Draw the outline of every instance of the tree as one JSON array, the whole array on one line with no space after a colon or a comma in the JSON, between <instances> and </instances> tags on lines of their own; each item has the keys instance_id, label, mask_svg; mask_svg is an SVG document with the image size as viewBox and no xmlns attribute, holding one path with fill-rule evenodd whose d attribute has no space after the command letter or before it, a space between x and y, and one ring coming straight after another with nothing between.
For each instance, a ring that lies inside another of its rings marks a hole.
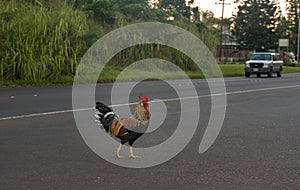
<instances>
[{"instance_id":1,"label":"tree","mask_svg":"<svg viewBox=\"0 0 300 190\"><path fill-rule=\"evenodd\" d=\"M202 22L206 28L213 30L216 30L217 27L215 26L218 26L220 22L220 20L218 18L214 17L214 13L211 11L206 11L202 13Z\"/></svg>"},{"instance_id":2,"label":"tree","mask_svg":"<svg viewBox=\"0 0 300 190\"><path fill-rule=\"evenodd\" d=\"M282 17L279 24L278 25L276 31L276 37L279 39L289 39L290 37L290 33L289 24L287 18L283 17Z\"/></svg>"},{"instance_id":3,"label":"tree","mask_svg":"<svg viewBox=\"0 0 300 190\"><path fill-rule=\"evenodd\" d=\"M189 1L187 6L186 1L187 0L159 0L158 7L168 13L168 17L174 17L175 20L179 20L183 17L189 20L191 20L190 19L192 15L192 11L190 5L193 4L193 1Z\"/></svg>"},{"instance_id":4,"label":"tree","mask_svg":"<svg viewBox=\"0 0 300 190\"><path fill-rule=\"evenodd\" d=\"M242 3L238 7L238 11L234 18L233 22L235 26L234 33L237 37L237 41L241 48L245 49L261 51L271 49L276 49L276 41L275 34L276 24L278 23L280 14L278 2L275 0L240 0L236 2Z\"/></svg>"},{"instance_id":5,"label":"tree","mask_svg":"<svg viewBox=\"0 0 300 190\"><path fill-rule=\"evenodd\" d=\"M299 3L299 0L286 0L287 10L287 17L286 19L288 27L287 26L287 31L290 42L290 50L294 52L298 51L297 50L297 41L298 35L297 37L298 31L298 26L297 9L297 3Z\"/></svg>"}]
</instances>

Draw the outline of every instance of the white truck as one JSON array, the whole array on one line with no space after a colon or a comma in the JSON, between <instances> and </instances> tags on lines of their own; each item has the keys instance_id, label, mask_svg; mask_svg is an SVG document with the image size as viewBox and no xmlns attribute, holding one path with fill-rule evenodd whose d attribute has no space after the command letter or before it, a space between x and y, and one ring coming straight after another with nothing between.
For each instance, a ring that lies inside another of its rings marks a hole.
<instances>
[{"instance_id":1,"label":"white truck","mask_svg":"<svg viewBox=\"0 0 300 190\"><path fill-rule=\"evenodd\" d=\"M283 69L283 62L280 58L280 54L276 53L262 52L258 53L253 53L250 58L246 63L244 71L245 71L245 77L249 78L251 74L256 74L258 78L259 77L263 74L267 74L268 77L272 77L273 73L276 73L278 77L281 77L281 73Z\"/></svg>"}]
</instances>

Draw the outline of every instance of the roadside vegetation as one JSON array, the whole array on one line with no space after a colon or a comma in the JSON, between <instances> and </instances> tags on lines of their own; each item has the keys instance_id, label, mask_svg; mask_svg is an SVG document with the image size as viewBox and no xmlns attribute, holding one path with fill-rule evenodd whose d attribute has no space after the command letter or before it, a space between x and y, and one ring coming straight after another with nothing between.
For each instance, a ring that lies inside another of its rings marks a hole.
<instances>
[{"instance_id":1,"label":"roadside vegetation","mask_svg":"<svg viewBox=\"0 0 300 190\"><path fill-rule=\"evenodd\" d=\"M27 80L19 80L15 81L3 80L0 81L0 86L21 86L40 85L63 84L73 84L73 77L67 77L62 80L48 82L50 81L46 81L31 82ZM223 77L227 77L244 76L244 64L240 63L236 63L234 64L218 64L221 70L223 75ZM124 67L118 66L108 66L104 68L103 74L99 77L98 82L114 82L122 71L124 70ZM163 75L165 79L179 79L182 77L182 73L172 72L167 72L161 70L157 70L155 75L153 75L153 78L149 78L149 80L156 80L155 76L159 75ZM127 78L123 78L123 79L118 81L134 81L135 79L139 79L143 77L143 72L138 74L132 70L128 73ZM205 78L201 71L185 71L185 72L189 78L194 79L201 78ZM300 72L300 67L285 66L283 70L283 77L285 73L291 73Z\"/></svg>"},{"instance_id":2,"label":"roadside vegetation","mask_svg":"<svg viewBox=\"0 0 300 190\"><path fill-rule=\"evenodd\" d=\"M178 0L180 1L161 0L150 3L146 0L67 0L63 1L55 0L1 0L0 5L0 85L39 85L63 83L71 83L79 63L84 54L91 45L104 35L115 29L129 24L148 21L157 21L176 25L189 31L201 39L213 54L217 58L217 47L220 42L220 20L214 17L213 13L209 11L204 12L197 7L193 1ZM190 59L178 51L168 47L155 44L145 44L129 48L116 55L105 69L106 73L99 78L99 82L109 82L114 81L117 75L123 68L136 61L147 58L158 58L173 62L186 72L192 78L203 78L201 72ZM295 41L294 21L295 17L294 12L290 11L286 19L278 11L273 17L264 16L260 21L263 28L254 28L255 31L262 30L270 39L287 38ZM238 76L243 75L242 64L219 64L225 76ZM236 27L234 31L237 36L244 49L255 48L262 44L253 45L253 40L247 36L242 36L244 28ZM259 2L266 5L260 10L266 10L260 14L270 15L274 10L278 10L278 5L274 1L264 0ZM244 17L248 19L249 15L236 14L233 18L224 20L227 24L234 23L239 26ZM240 6L241 12L251 14L250 10L242 11L250 6L258 7L250 0L238 1L246 6ZM294 10L295 1L287 0L289 10ZM176 73L167 73L167 78L174 78L178 77ZM298 67L287 69L288 72L298 72ZM268 44L267 48L272 48L272 43ZM271 18L271 22L264 22L269 19ZM267 31L265 28L273 28ZM135 77L133 72L132 81ZM248 41L252 43L247 45Z\"/></svg>"}]
</instances>

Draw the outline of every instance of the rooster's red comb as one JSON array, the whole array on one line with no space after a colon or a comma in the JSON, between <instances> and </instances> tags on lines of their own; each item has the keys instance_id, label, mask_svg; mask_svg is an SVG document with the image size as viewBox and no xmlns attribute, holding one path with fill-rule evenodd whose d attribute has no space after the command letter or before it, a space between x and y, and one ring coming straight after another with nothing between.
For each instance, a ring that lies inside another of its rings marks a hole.
<instances>
[{"instance_id":1,"label":"rooster's red comb","mask_svg":"<svg viewBox=\"0 0 300 190\"><path fill-rule=\"evenodd\" d=\"M139 99L143 101L148 102L148 97L144 95L141 95L140 94Z\"/></svg>"}]
</instances>

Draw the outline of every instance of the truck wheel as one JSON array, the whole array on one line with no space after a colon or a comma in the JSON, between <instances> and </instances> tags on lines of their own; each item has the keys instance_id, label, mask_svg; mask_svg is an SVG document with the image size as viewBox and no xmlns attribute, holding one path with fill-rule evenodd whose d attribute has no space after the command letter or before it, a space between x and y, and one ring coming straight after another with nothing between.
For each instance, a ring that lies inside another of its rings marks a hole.
<instances>
[{"instance_id":1,"label":"truck wheel","mask_svg":"<svg viewBox=\"0 0 300 190\"><path fill-rule=\"evenodd\" d=\"M277 71L277 77L281 77L282 75L280 70L278 73Z\"/></svg>"},{"instance_id":2,"label":"truck wheel","mask_svg":"<svg viewBox=\"0 0 300 190\"><path fill-rule=\"evenodd\" d=\"M245 72L245 77L248 78L250 77L250 73L249 72Z\"/></svg>"},{"instance_id":3,"label":"truck wheel","mask_svg":"<svg viewBox=\"0 0 300 190\"><path fill-rule=\"evenodd\" d=\"M273 73L273 70L271 66L270 72L266 75L270 78L271 78Z\"/></svg>"},{"instance_id":4,"label":"truck wheel","mask_svg":"<svg viewBox=\"0 0 300 190\"><path fill-rule=\"evenodd\" d=\"M272 72L270 72L269 74L268 72L268 77L271 78L272 76Z\"/></svg>"}]
</instances>

